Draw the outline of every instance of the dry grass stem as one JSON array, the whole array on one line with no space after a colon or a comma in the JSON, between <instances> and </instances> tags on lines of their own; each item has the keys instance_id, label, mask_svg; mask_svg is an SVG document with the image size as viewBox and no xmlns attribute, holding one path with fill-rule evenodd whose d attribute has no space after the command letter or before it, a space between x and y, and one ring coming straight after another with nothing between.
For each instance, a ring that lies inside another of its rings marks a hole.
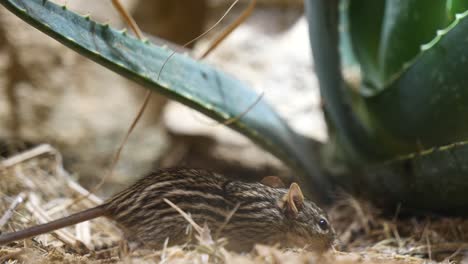
<instances>
[{"instance_id":1,"label":"dry grass stem","mask_svg":"<svg viewBox=\"0 0 468 264\"><path fill-rule=\"evenodd\" d=\"M184 217L184 218L197 232L197 233L201 234L203 232L203 228L202 228L196 223L195 223L191 217L176 205L169 200L165 198L163 200L169 205L173 208L180 214Z\"/></svg>"},{"instance_id":2,"label":"dry grass stem","mask_svg":"<svg viewBox=\"0 0 468 264\"><path fill-rule=\"evenodd\" d=\"M11 157L0 162L0 169L6 169L11 167L15 165L26 161L33 158L40 156L44 154L55 154L58 152L48 144L42 144L34 148L18 154Z\"/></svg>"},{"instance_id":3,"label":"dry grass stem","mask_svg":"<svg viewBox=\"0 0 468 264\"><path fill-rule=\"evenodd\" d=\"M9 221L18 205L24 201L25 197L25 193L21 192L23 193L18 194L13 200L9 208L5 211L3 215L0 219L0 229L2 229L6 224Z\"/></svg>"}]
</instances>

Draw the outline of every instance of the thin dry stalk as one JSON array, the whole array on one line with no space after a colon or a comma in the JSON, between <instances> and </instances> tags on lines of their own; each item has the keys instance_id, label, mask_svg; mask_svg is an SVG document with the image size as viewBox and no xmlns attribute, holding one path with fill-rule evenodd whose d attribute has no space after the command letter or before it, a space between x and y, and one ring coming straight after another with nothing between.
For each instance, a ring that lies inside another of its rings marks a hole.
<instances>
[{"instance_id":1,"label":"thin dry stalk","mask_svg":"<svg viewBox=\"0 0 468 264\"><path fill-rule=\"evenodd\" d=\"M42 144L38 146L24 152L22 152L7 159L0 161L0 169L6 169L26 161L37 157L46 154L57 154L58 152L48 144Z\"/></svg>"},{"instance_id":2,"label":"thin dry stalk","mask_svg":"<svg viewBox=\"0 0 468 264\"><path fill-rule=\"evenodd\" d=\"M170 239L166 238L163 245L163 249L162 250L159 264L164 264L168 260L167 256L168 252L167 251L169 240Z\"/></svg>"},{"instance_id":3,"label":"thin dry stalk","mask_svg":"<svg viewBox=\"0 0 468 264\"><path fill-rule=\"evenodd\" d=\"M264 91L261 91L261 92L257 97L252 104L247 107L243 112L234 117L230 118L222 123L224 125L229 125L238 121L248 113L260 102L264 95Z\"/></svg>"},{"instance_id":4,"label":"thin dry stalk","mask_svg":"<svg viewBox=\"0 0 468 264\"><path fill-rule=\"evenodd\" d=\"M137 24L133 18L127 11L123 6L120 1L121 0L112 0L112 3L114 7L119 13L120 15L127 24L128 25L129 25L132 30L139 39L143 40L144 37L142 32Z\"/></svg>"},{"instance_id":5,"label":"thin dry stalk","mask_svg":"<svg viewBox=\"0 0 468 264\"><path fill-rule=\"evenodd\" d=\"M108 178L112 177L114 171L117 164L120 159L121 154L129 138L139 121L143 115L146 108L151 98L152 91L147 89L143 102L138 110L137 114L133 120L117 150L113 157L111 164L107 173L103 176L98 184L86 195L80 197L74 200L72 204L78 203L80 201L99 190ZM123 19L130 27L138 38L143 41L143 34L135 21L131 15L127 11L123 6L119 0L112 0L112 3L119 13Z\"/></svg>"},{"instance_id":6,"label":"thin dry stalk","mask_svg":"<svg viewBox=\"0 0 468 264\"><path fill-rule=\"evenodd\" d=\"M22 249L21 249L13 252L11 252L1 257L0 258L0 263L6 263L6 261L10 259L17 258L21 255L25 253L26 250Z\"/></svg>"},{"instance_id":7,"label":"thin dry stalk","mask_svg":"<svg viewBox=\"0 0 468 264\"><path fill-rule=\"evenodd\" d=\"M40 224L46 223L52 221L52 219L40 206L38 201L39 199L36 194L32 193L30 193L28 198L28 202L26 204L26 209L33 215L35 219L37 219ZM72 247L75 245L77 239L69 232L65 230L55 230L57 231L53 231L57 236L59 240Z\"/></svg>"},{"instance_id":8,"label":"thin dry stalk","mask_svg":"<svg viewBox=\"0 0 468 264\"><path fill-rule=\"evenodd\" d=\"M183 45L183 49L184 48L191 44L200 39L206 35L216 27L218 26L220 22L224 19L231 10L238 2L240 0L235 0L229 7L221 17L221 18L216 21L210 28L195 38L189 41ZM157 80L159 80L162 72L164 68L171 58L175 55L176 51L173 51L166 59L163 63L158 73Z\"/></svg>"},{"instance_id":9,"label":"thin dry stalk","mask_svg":"<svg viewBox=\"0 0 468 264\"><path fill-rule=\"evenodd\" d=\"M165 198L163 200L185 218L186 221L196 230L198 234L201 234L203 232L203 228L202 228L196 223L195 223L191 217L176 205L169 200Z\"/></svg>"},{"instance_id":10,"label":"thin dry stalk","mask_svg":"<svg viewBox=\"0 0 468 264\"><path fill-rule=\"evenodd\" d=\"M361 206L361 205L356 199L352 198L350 200L351 205L355 208L353 209L355 209L359 219L361 223L364 228L366 233L370 233L369 220L366 216L362 207Z\"/></svg>"},{"instance_id":11,"label":"thin dry stalk","mask_svg":"<svg viewBox=\"0 0 468 264\"><path fill-rule=\"evenodd\" d=\"M229 222L234 215L235 213L238 209L240 205L240 203L237 203L235 207L229 213L226 217L225 221L223 223L218 229L215 235L215 239L218 240L220 237L222 231Z\"/></svg>"},{"instance_id":12,"label":"thin dry stalk","mask_svg":"<svg viewBox=\"0 0 468 264\"><path fill-rule=\"evenodd\" d=\"M427 252L427 253L429 257L429 259L432 263L432 253L430 240L428 235L426 235Z\"/></svg>"},{"instance_id":13,"label":"thin dry stalk","mask_svg":"<svg viewBox=\"0 0 468 264\"><path fill-rule=\"evenodd\" d=\"M208 48L199 58L199 59L203 59L204 58L208 55L220 44L237 28L250 16L255 8L256 4L256 0L251 0L248 6L241 14L237 19L226 28L223 31L212 43Z\"/></svg>"},{"instance_id":14,"label":"thin dry stalk","mask_svg":"<svg viewBox=\"0 0 468 264\"><path fill-rule=\"evenodd\" d=\"M9 208L8 208L0 219L0 229L2 229L11 218L14 212L18 206L19 205L24 201L25 197L25 193L22 192L14 198Z\"/></svg>"}]
</instances>

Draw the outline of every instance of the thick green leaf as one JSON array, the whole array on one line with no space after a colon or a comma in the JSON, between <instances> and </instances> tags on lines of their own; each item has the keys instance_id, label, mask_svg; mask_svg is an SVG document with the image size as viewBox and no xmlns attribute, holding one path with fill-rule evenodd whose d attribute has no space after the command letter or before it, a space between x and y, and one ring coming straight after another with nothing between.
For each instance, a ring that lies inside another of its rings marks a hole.
<instances>
[{"instance_id":1,"label":"thick green leaf","mask_svg":"<svg viewBox=\"0 0 468 264\"><path fill-rule=\"evenodd\" d=\"M360 67L359 62L354 53L350 37L349 29L349 18L348 14L349 4L349 0L339 2L339 37L340 41L339 46L339 52L341 56L341 65L343 68L352 67Z\"/></svg>"},{"instance_id":2,"label":"thick green leaf","mask_svg":"<svg viewBox=\"0 0 468 264\"><path fill-rule=\"evenodd\" d=\"M442 211L467 214L456 210L467 208L468 198L466 192L468 184L468 148L466 142L468 138L468 103L468 37L468 14L459 14L454 22L444 30L436 30L443 19L419 27L417 22L403 16L406 12L391 15L395 21L407 21L408 25L387 25L396 36L386 36L385 48L395 53L396 58L385 58L389 64L394 64L389 79L381 83L381 89L370 94L357 94L344 87L340 69L339 57L335 53L338 40L333 29L336 17L333 11L335 1L309 0L307 6L314 60L332 134L337 136L338 140L329 142L326 147L324 167L333 181L348 190L366 195L377 202L393 206L400 204L405 208ZM446 13L445 5L441 10L430 9L441 2L420 1L420 7L428 11ZM362 71L372 64L361 55L357 55ZM417 44L408 46L411 52L399 54L398 49L404 49L406 39ZM423 32L428 28L432 28L429 39L425 39ZM358 35L353 41L359 40L365 42L366 38ZM399 8L416 3L408 0ZM352 34L365 34L362 32L354 32L350 24ZM356 159L355 154L361 155L362 159ZM416 36L408 36L412 31ZM395 4L401 1L389 1ZM427 20L434 19L426 15ZM346 58L350 54L341 54ZM419 11L413 10L413 15ZM341 42L348 41L342 38Z\"/></svg>"},{"instance_id":3,"label":"thick green leaf","mask_svg":"<svg viewBox=\"0 0 468 264\"><path fill-rule=\"evenodd\" d=\"M468 20L467 13L459 16L446 30L438 31L438 37L428 44L424 46L424 50L391 82L387 84L387 88L381 93L366 99L367 114L371 116L372 124L380 133L381 141L389 144L382 143L381 148L386 148L389 153L398 154L410 153L422 149L468 140L468 123L466 119L468 115L468 76L467 72L468 66Z\"/></svg>"},{"instance_id":4,"label":"thick green leaf","mask_svg":"<svg viewBox=\"0 0 468 264\"><path fill-rule=\"evenodd\" d=\"M369 140L370 135L354 110L354 99L351 90L346 87L342 78L341 71L341 64L338 49L338 0L309 0L305 2L306 12L309 23L309 31L315 68L320 86L320 92L323 99L331 141L326 151L326 160L337 158L345 163L361 163L378 157L380 150L372 145L372 140ZM335 165L326 166L329 168L337 165L336 161L330 163Z\"/></svg>"},{"instance_id":5,"label":"thick green leaf","mask_svg":"<svg viewBox=\"0 0 468 264\"><path fill-rule=\"evenodd\" d=\"M380 157L384 159L390 159L398 155L407 154L431 147L445 145L466 140L468 135L468 127L464 121L468 109L464 106L468 96L468 91L465 86L468 81L464 70L467 66L467 53L465 37L468 33L468 23L464 14L460 14L445 30L435 30L435 23L431 22L428 26L420 28L433 28L432 39L427 41L423 46L417 45L417 52L406 59L401 58L401 64L399 70L392 73L392 77L384 83L380 91L373 94L363 93L359 96L355 96L349 107L357 115L356 120L361 123L367 133L368 141L379 146ZM390 1L386 8L397 9L392 11L386 10L386 14L396 12L395 19L403 17L410 23L409 17L413 17L423 11L407 11L412 8L416 9L416 2L408 1L402 4L398 8L394 7L400 1ZM433 1L431 8L421 4L429 11L445 13L445 1L443 6L440 1ZM410 34L404 25L394 25L389 28L395 28L395 34ZM354 133L350 131L343 137L354 138ZM364 81L361 91L369 87ZM441 10L436 10L436 4L440 5ZM410 50L409 46L400 48ZM354 34L362 33L350 31ZM390 23L387 17L386 24ZM365 69L361 63L361 69ZM418 31L413 27L413 31Z\"/></svg>"},{"instance_id":6,"label":"thick green leaf","mask_svg":"<svg viewBox=\"0 0 468 264\"><path fill-rule=\"evenodd\" d=\"M447 0L447 11L448 15L447 15L451 21L455 20L456 13L457 14L463 13L468 10L468 1L464 0Z\"/></svg>"},{"instance_id":7,"label":"thick green leaf","mask_svg":"<svg viewBox=\"0 0 468 264\"><path fill-rule=\"evenodd\" d=\"M340 175L334 174L335 180L352 192L371 197L373 201L388 208L395 209L398 205L405 209L427 210L445 213L467 215L468 197L467 193L468 187L468 141L454 144L427 150L419 153L406 156L381 164L364 166L352 173Z\"/></svg>"},{"instance_id":8,"label":"thick green leaf","mask_svg":"<svg viewBox=\"0 0 468 264\"><path fill-rule=\"evenodd\" d=\"M213 68L183 55L175 54L166 65L159 79L157 74L172 51L134 38L123 32L116 31L108 26L96 23L88 17L78 15L60 6L45 0L0 0L1 4L22 19L74 50L116 72L141 84L146 87L187 105L221 122L240 115L257 99L258 95L253 92L241 82ZM244 134L306 175L302 179L316 194L323 194L327 191L326 181L322 178L317 165L306 141L291 130L288 126L265 101L261 100L257 105L241 118L229 126Z\"/></svg>"},{"instance_id":9,"label":"thick green leaf","mask_svg":"<svg viewBox=\"0 0 468 264\"><path fill-rule=\"evenodd\" d=\"M365 0L342 0L341 3L349 2L348 10L342 10L349 15L348 16L350 32L349 33L352 40L352 45L360 64L363 77L364 78L363 87L361 87L363 93L374 92L381 86L382 78L379 68L378 57L380 43L382 24L385 7L385 1Z\"/></svg>"},{"instance_id":10,"label":"thick green leaf","mask_svg":"<svg viewBox=\"0 0 468 264\"><path fill-rule=\"evenodd\" d=\"M353 171L346 174L333 174L334 179L347 188L370 196L375 201L395 205L399 203L406 207L455 213L468 205L468 197L466 193L468 182L468 168L464 165L468 158L468 148L466 144L468 137L468 126L466 120L468 113L468 76L465 71L468 67L468 38L468 13L456 15L456 20L445 29L435 31L435 37L428 43L419 48L417 54L406 63L388 81L381 92L368 97L353 106L367 127L374 135L368 138L375 140L373 144L386 153L383 158L391 161L383 163L363 164ZM393 159L400 155L408 155L403 158Z\"/></svg>"},{"instance_id":11,"label":"thick green leaf","mask_svg":"<svg viewBox=\"0 0 468 264\"><path fill-rule=\"evenodd\" d=\"M446 10L446 0L393 0L386 2L380 49L379 52L380 70L383 76L383 80L387 81L400 71L404 64L413 59L420 52L420 46L428 42L433 39L437 30L446 27L449 22ZM385 89L385 87L380 87L380 89ZM379 21L375 20L376 24Z\"/></svg>"}]
</instances>

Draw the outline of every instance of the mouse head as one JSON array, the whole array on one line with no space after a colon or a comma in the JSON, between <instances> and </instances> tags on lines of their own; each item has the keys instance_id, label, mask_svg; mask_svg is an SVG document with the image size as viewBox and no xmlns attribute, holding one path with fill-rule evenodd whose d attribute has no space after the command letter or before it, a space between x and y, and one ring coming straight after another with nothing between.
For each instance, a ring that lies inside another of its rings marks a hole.
<instances>
[{"instance_id":1,"label":"mouse head","mask_svg":"<svg viewBox=\"0 0 468 264\"><path fill-rule=\"evenodd\" d=\"M284 215L284 220L287 226L286 239L287 246L294 246L310 248L316 250L327 250L335 241L335 232L330 224L326 213L312 202L305 199L298 184L292 183L286 194L277 202Z\"/></svg>"}]
</instances>

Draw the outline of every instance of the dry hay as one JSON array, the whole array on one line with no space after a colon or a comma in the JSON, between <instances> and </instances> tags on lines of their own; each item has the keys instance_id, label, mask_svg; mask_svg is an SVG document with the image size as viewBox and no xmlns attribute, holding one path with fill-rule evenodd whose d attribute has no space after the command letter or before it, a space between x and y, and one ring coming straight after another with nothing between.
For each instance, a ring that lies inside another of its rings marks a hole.
<instances>
[{"instance_id":1,"label":"dry hay","mask_svg":"<svg viewBox=\"0 0 468 264\"><path fill-rule=\"evenodd\" d=\"M367 203L348 198L336 203L329 211L332 223L337 231L341 242L340 247L321 256L299 249L282 250L277 248L258 245L249 254L239 254L225 250L221 244L212 241L209 232L206 228L201 228L198 237L198 242L192 245L170 247L157 251L139 249L130 251L125 243L118 228L109 220L102 218L83 223L32 239L11 243L0 248L0 263L166 263L404 263L428 263L437 261L447 263L468 262L468 257L463 262L463 257L468 251L468 220L460 218L432 217L409 217L402 219L384 217ZM8 232L61 217L80 210L94 206L102 202L100 198L92 195L71 206L73 199L88 193L63 169L60 154L49 145L42 145L33 149L4 160L0 162L0 191L2 195L0 201L0 229L4 232Z\"/></svg>"}]
</instances>

